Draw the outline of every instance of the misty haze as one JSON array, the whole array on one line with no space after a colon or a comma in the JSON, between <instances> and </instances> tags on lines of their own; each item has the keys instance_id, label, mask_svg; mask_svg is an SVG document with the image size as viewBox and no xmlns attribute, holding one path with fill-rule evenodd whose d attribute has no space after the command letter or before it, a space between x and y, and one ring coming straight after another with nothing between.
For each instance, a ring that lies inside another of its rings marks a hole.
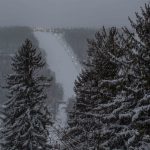
<instances>
[{"instance_id":1,"label":"misty haze","mask_svg":"<svg viewBox=\"0 0 150 150\"><path fill-rule=\"evenodd\" d=\"M128 16L136 17L134 15L134 11L139 11L140 7L144 5L144 2L146 2L149 0L142 0L144 1L138 0L42 0L44 1L38 0L0 0L0 25L3 26L19 25L24 26L29 26L52 27L98 27L104 25L110 26L115 25L120 26L129 25Z\"/></svg>"},{"instance_id":2,"label":"misty haze","mask_svg":"<svg viewBox=\"0 0 150 150\"><path fill-rule=\"evenodd\" d=\"M0 0L0 150L150 150L150 0L42 0Z\"/></svg>"}]
</instances>

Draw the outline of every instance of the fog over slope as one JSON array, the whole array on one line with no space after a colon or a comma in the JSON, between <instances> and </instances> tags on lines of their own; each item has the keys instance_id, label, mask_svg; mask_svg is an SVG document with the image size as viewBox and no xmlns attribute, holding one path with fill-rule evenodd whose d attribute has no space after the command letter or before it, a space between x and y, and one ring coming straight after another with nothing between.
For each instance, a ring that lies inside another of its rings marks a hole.
<instances>
[{"instance_id":1,"label":"fog over slope","mask_svg":"<svg viewBox=\"0 0 150 150\"><path fill-rule=\"evenodd\" d=\"M140 6L145 5L143 4L149 0L42 0L0 0L0 26L5 26L5 25L9 26L14 25L33 26L52 27L98 27L102 25L107 25L105 26L114 25L128 25L128 16L133 16L134 12L139 10Z\"/></svg>"}]
</instances>

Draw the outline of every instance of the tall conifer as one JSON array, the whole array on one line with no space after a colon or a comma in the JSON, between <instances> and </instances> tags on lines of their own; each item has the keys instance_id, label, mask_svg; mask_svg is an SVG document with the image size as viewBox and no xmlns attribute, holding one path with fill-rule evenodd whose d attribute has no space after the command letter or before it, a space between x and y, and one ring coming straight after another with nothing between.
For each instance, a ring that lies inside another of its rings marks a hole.
<instances>
[{"instance_id":1,"label":"tall conifer","mask_svg":"<svg viewBox=\"0 0 150 150\"><path fill-rule=\"evenodd\" d=\"M40 52L35 48L32 45L31 41L27 39L12 59L12 69L13 73L7 77L7 88L9 92L9 97L8 95L9 100L4 106L3 111L5 115L2 125L3 125L2 132L2 150L47 150L49 146L47 143L48 135L48 126L52 124L50 114L46 106L45 100L47 96L44 89L49 85L49 80L44 76L39 73L42 68L44 67L45 63Z\"/></svg>"}]
</instances>

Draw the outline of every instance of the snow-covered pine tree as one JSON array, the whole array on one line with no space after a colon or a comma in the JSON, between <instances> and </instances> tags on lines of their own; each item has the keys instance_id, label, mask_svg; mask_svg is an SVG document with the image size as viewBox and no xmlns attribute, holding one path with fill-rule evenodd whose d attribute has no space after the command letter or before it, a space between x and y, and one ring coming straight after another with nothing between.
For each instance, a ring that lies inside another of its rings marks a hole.
<instances>
[{"instance_id":1,"label":"snow-covered pine tree","mask_svg":"<svg viewBox=\"0 0 150 150\"><path fill-rule=\"evenodd\" d=\"M130 130L134 131L132 135L128 140L126 144L127 144L128 149L138 149L142 149L146 150L150 149L150 5L146 4L145 3L145 7L141 9L141 14L136 13L136 22L135 22L130 19L131 25L135 33L133 33L126 29L124 30L129 40L130 37L133 48L129 51L131 63L129 68L128 77L130 84L127 84L126 88L130 93L126 99L129 100L127 99L134 101L133 105L131 106L129 111L131 115L131 122L130 126L131 128Z\"/></svg>"},{"instance_id":2,"label":"snow-covered pine tree","mask_svg":"<svg viewBox=\"0 0 150 150\"><path fill-rule=\"evenodd\" d=\"M7 77L7 88L9 92L9 97L8 95L9 100L4 106L3 111L5 115L5 118L2 125L2 131L1 135L2 137L1 141L2 145L2 150L45 150L49 149L49 145L47 141L49 135L48 130L48 126L52 124L50 114L47 109L45 101L46 97L45 88L50 85L50 80L39 73L39 72L45 64L45 62L42 58L41 52L36 49L32 45L31 41L27 39L25 42L12 59L12 67L13 73Z\"/></svg>"},{"instance_id":3,"label":"snow-covered pine tree","mask_svg":"<svg viewBox=\"0 0 150 150\"><path fill-rule=\"evenodd\" d=\"M91 115L88 115L88 114L92 108L93 104L94 105L92 101L90 101L91 97L92 87L91 87L93 79L93 76L90 71L89 73L87 70L83 70L81 74L80 74L75 82L75 92L77 96L76 97L77 102L75 104L73 109L69 114L69 118L68 123L69 127L66 132L63 138L64 141L73 149L88 149L90 143L87 142L92 138L90 135L90 131L91 133L93 126L94 128L94 122L91 117Z\"/></svg>"},{"instance_id":4,"label":"snow-covered pine tree","mask_svg":"<svg viewBox=\"0 0 150 150\"><path fill-rule=\"evenodd\" d=\"M110 112L109 108L108 110L103 109L104 106L112 101L113 97L115 97L116 93L116 84L119 84L120 80L117 82L115 79L118 73L119 69L119 64L120 64L119 60L114 57L119 58L122 54L117 42L119 42L118 37L118 32L116 28L112 28L107 32L104 27L102 33L98 32L96 35L94 40L88 40L88 47L89 45L88 54L88 58L86 63L85 69L79 76L75 83L76 103L73 112L70 113L69 125L69 129L65 138L74 139L70 141L80 149L96 149L100 145L101 139L101 116L102 116ZM101 110L100 108L101 105Z\"/></svg>"},{"instance_id":5,"label":"snow-covered pine tree","mask_svg":"<svg viewBox=\"0 0 150 150\"><path fill-rule=\"evenodd\" d=\"M111 111L116 108L117 108L118 103L114 104L114 100L117 94L121 92L122 90L123 83L122 68L122 64L124 67L124 62L122 62L122 60L124 56L124 50L122 41L120 38L119 30L114 27L107 31L104 28L102 33L98 33L96 37L96 40L92 45L93 48L97 49L97 59L95 56L95 70L97 70L98 88L97 97L97 105L92 111L93 117L94 115L97 120L99 120L99 124L100 128L94 130L95 138L95 143L94 148L99 150L100 149L105 149L105 143L107 146L106 142L113 133L114 132L108 129L115 120L115 118Z\"/></svg>"},{"instance_id":6,"label":"snow-covered pine tree","mask_svg":"<svg viewBox=\"0 0 150 150\"><path fill-rule=\"evenodd\" d=\"M113 115L114 121L109 122L109 126L103 127L101 134L102 134L104 130L106 135L106 132L111 133L101 144L101 148L105 149L118 150L122 149L123 150L150 150L150 129L149 131L150 123L149 119L150 117L150 59L150 6L145 4L145 8L142 8L142 14L140 15L136 12L136 22L134 22L130 19L132 27L135 31L135 33L133 33L126 28L124 29L125 35L120 38L124 46L125 53L123 58L120 59L122 66L122 70L121 72L123 79L122 81L123 85L121 90L110 104L110 108L113 108L108 116L104 116L107 122ZM116 107L112 107L112 103L114 106Z\"/></svg>"}]
</instances>

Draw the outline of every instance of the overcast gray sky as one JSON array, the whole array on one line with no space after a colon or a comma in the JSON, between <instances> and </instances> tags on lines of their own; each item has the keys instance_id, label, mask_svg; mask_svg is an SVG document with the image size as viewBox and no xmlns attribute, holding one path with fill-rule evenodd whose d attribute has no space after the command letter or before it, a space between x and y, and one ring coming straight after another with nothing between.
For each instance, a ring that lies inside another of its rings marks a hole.
<instances>
[{"instance_id":1,"label":"overcast gray sky","mask_svg":"<svg viewBox=\"0 0 150 150\"><path fill-rule=\"evenodd\" d=\"M134 11L139 11L139 7L145 5L143 4L149 0L0 0L0 26L8 25L18 25L48 27L98 27L104 25L108 26L117 25L117 26L128 25L128 16L134 17Z\"/></svg>"}]
</instances>

